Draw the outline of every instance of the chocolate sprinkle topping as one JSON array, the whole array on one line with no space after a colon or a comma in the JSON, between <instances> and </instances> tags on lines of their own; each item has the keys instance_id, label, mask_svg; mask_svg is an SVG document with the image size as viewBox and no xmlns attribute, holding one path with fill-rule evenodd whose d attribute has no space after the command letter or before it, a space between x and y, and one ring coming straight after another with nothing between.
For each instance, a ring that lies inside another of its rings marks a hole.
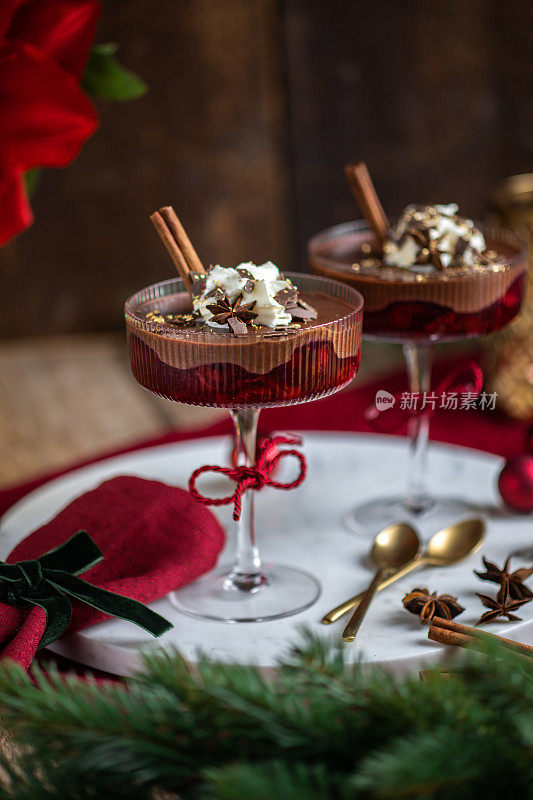
<instances>
[{"instance_id":1,"label":"chocolate sprinkle topping","mask_svg":"<svg viewBox=\"0 0 533 800\"><path fill-rule=\"evenodd\" d=\"M465 252L469 245L469 242L463 238L459 238L455 246L455 257L461 257Z\"/></svg>"},{"instance_id":2,"label":"chocolate sprinkle topping","mask_svg":"<svg viewBox=\"0 0 533 800\"><path fill-rule=\"evenodd\" d=\"M317 318L317 311L313 308L303 308L299 306L295 306L287 309L291 314L294 319L303 320L311 320Z\"/></svg>"},{"instance_id":3,"label":"chocolate sprinkle topping","mask_svg":"<svg viewBox=\"0 0 533 800\"><path fill-rule=\"evenodd\" d=\"M191 273L192 282L192 286L191 290L193 298L195 299L201 295L205 290L207 278L207 274L203 273Z\"/></svg>"},{"instance_id":4,"label":"chocolate sprinkle topping","mask_svg":"<svg viewBox=\"0 0 533 800\"><path fill-rule=\"evenodd\" d=\"M296 296L294 302L288 303L285 307L287 311L291 314L293 318L301 320L311 320L317 318L317 311L309 304Z\"/></svg>"},{"instance_id":5,"label":"chocolate sprinkle topping","mask_svg":"<svg viewBox=\"0 0 533 800\"><path fill-rule=\"evenodd\" d=\"M228 325L231 331L236 335L247 335L247 327L246 323L235 317L230 317L228 320Z\"/></svg>"},{"instance_id":6,"label":"chocolate sprinkle topping","mask_svg":"<svg viewBox=\"0 0 533 800\"><path fill-rule=\"evenodd\" d=\"M225 294L223 290L219 287L215 287L211 290L205 296L205 298L213 298L217 300L222 300L225 296Z\"/></svg>"},{"instance_id":7,"label":"chocolate sprinkle topping","mask_svg":"<svg viewBox=\"0 0 533 800\"><path fill-rule=\"evenodd\" d=\"M279 304L285 307L289 305L297 302L298 296L297 290L293 288L285 288L279 291L278 291L274 298Z\"/></svg>"}]
</instances>

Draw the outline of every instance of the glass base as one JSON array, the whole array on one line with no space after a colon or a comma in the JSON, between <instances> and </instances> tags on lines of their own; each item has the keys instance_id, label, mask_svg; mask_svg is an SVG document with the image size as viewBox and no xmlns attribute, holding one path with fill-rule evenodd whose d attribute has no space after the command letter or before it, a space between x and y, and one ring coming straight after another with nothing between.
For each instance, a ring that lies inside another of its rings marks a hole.
<instances>
[{"instance_id":1,"label":"glass base","mask_svg":"<svg viewBox=\"0 0 533 800\"><path fill-rule=\"evenodd\" d=\"M382 529L394 522L406 522L415 528L423 540L427 541L434 533L449 525L471 516L479 516L479 509L465 501L453 498L440 498L428 501L425 505L415 508L406 505L404 499L400 497L376 498L360 505L345 514L344 523L349 530L358 535L373 538Z\"/></svg>"},{"instance_id":2,"label":"glass base","mask_svg":"<svg viewBox=\"0 0 533 800\"><path fill-rule=\"evenodd\" d=\"M320 597L321 585L312 575L300 570L283 566L263 565L262 570L263 579L251 589L237 589L231 584L232 566L225 565L169 596L170 602L180 611L194 617L231 623L242 622L260 622L293 615L311 606Z\"/></svg>"}]
</instances>

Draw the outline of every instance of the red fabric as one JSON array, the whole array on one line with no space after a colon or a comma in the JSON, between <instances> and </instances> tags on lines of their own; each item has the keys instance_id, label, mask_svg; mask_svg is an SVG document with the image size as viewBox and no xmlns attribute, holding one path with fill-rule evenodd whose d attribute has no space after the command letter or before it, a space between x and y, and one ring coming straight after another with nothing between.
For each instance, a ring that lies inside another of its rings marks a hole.
<instances>
[{"instance_id":1,"label":"red fabric","mask_svg":"<svg viewBox=\"0 0 533 800\"><path fill-rule=\"evenodd\" d=\"M365 413L373 404L377 390L384 389L394 394L407 390L405 373L401 371L392 376L387 376L367 386L342 392L324 400L307 404L263 411L260 418L260 427L263 432L278 430L314 430L375 432L372 426L365 418ZM487 451L507 458L522 454L532 445L531 430L526 424L508 418L495 411L445 411L438 409L431 420L431 438L436 441L448 442ZM231 421L227 419L196 432L171 432L155 439L136 443L119 451L110 452L83 463L90 463L124 452L180 441L232 433ZM0 515L14 503L49 480L82 465L78 464L68 469L37 478L24 484L0 491ZM5 641L20 621L20 612L8 606L2 606L0 617L0 641ZM25 634L33 633L32 642L28 638L26 647L20 653L21 635L10 644L10 654L25 664L24 657L39 640L42 622L37 621L34 630L26 629ZM433 384L437 384L459 364L457 360L447 360L438 364L434 371ZM87 524L82 522L65 533L64 538ZM22 543L13 552L12 557L20 558ZM74 503L91 502L91 494L79 500ZM45 531L58 522L54 521L43 527ZM141 498L137 493L130 498L132 502ZM198 512L211 516L205 508ZM84 618L81 611L75 622ZM129 520L135 520L130 509ZM165 593L163 581L160 592ZM228 462L231 455L228 446ZM46 549L43 540L41 549ZM181 492L167 488L171 492Z\"/></svg>"},{"instance_id":2,"label":"red fabric","mask_svg":"<svg viewBox=\"0 0 533 800\"><path fill-rule=\"evenodd\" d=\"M0 7L0 245L27 227L33 221L24 186L24 172L35 167L65 167L77 156L84 141L91 136L98 124L96 112L78 85L87 59L101 5L95 0L2 0Z\"/></svg>"},{"instance_id":3,"label":"red fabric","mask_svg":"<svg viewBox=\"0 0 533 800\"><path fill-rule=\"evenodd\" d=\"M373 406L376 392L382 388L395 395L407 389L405 372L401 370L393 375L386 376L366 386L344 391L323 400L305 404L265 410L261 412L259 427L263 433L286 430L293 431L303 430L346 431L375 433L375 428L365 417L366 410ZM431 422L430 436L432 440L470 447L510 458L533 449L533 439L530 426L495 411L445 411L437 408ZM71 470L118 454L170 443L231 433L232 425L228 418L201 430L189 432L172 431L154 439L137 442L128 447L102 454L98 457L34 479L26 483L0 490L0 515L21 498L43 484ZM433 384L439 383L461 361L449 359L436 364L433 375Z\"/></svg>"},{"instance_id":4,"label":"red fabric","mask_svg":"<svg viewBox=\"0 0 533 800\"><path fill-rule=\"evenodd\" d=\"M394 405L382 410L378 409L375 405L371 405L365 413L365 417L376 431L384 433L396 433L406 426L411 416L422 416L432 419L436 409L429 405L425 408L421 405L414 410L402 409L401 404L402 392L397 392L394 396ZM483 383L483 374L481 369L475 361L469 359L459 363L448 372L444 377L431 391L437 398L450 392L454 392L459 396L464 392L468 392L471 397L478 397L482 391Z\"/></svg>"},{"instance_id":5,"label":"red fabric","mask_svg":"<svg viewBox=\"0 0 533 800\"><path fill-rule=\"evenodd\" d=\"M31 534L14 549L7 559L8 564L36 558L67 540L72 534L81 529L86 530L105 555L103 561L82 575L83 579L108 590L148 603L166 595L172 590L185 585L214 567L224 544L224 531L215 516L195 500L186 491L157 482L129 476L111 479L73 501L51 521ZM6 643L1 654L18 662L26 668L30 666L45 628L46 618L43 610L35 606L26 612L0 602L0 643ZM87 605L73 601L73 616L68 634L106 619L106 615Z\"/></svg>"}]
</instances>

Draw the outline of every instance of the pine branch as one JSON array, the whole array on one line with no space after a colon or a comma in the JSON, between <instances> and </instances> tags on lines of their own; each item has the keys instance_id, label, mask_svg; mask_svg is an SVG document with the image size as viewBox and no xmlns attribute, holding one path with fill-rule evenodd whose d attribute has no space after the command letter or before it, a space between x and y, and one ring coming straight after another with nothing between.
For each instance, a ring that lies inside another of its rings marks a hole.
<instances>
[{"instance_id":1,"label":"pine branch","mask_svg":"<svg viewBox=\"0 0 533 800\"><path fill-rule=\"evenodd\" d=\"M272 800L272 798L282 798L286 800L323 800L330 797L342 798L354 796L348 787L337 786L334 778L322 765L312 766L301 764L289 764L278 759L267 764L256 765L248 763L231 765L218 769L205 770L204 775L208 788L201 797L206 800L241 800L248 798L255 800Z\"/></svg>"},{"instance_id":2,"label":"pine branch","mask_svg":"<svg viewBox=\"0 0 533 800\"><path fill-rule=\"evenodd\" d=\"M202 657L194 673L177 654L153 654L146 658L146 674L128 681L126 686L99 685L36 670L37 686L14 665L0 663L0 689L4 715L22 751L16 771L5 760L6 778L0 790L0 800L46 800L58 796L66 800L97 798L149 798L156 787L179 794L181 800L205 798L262 800L268 798L322 800L406 797L454 800L514 790L523 797L533 782L533 678L530 666L516 656L488 645L486 656L468 654L459 673L446 680L437 674L426 684L414 677L395 680L380 670L366 670L345 663L343 649L331 648L306 633L293 649L274 682L266 681L254 667L218 665Z\"/></svg>"}]
</instances>

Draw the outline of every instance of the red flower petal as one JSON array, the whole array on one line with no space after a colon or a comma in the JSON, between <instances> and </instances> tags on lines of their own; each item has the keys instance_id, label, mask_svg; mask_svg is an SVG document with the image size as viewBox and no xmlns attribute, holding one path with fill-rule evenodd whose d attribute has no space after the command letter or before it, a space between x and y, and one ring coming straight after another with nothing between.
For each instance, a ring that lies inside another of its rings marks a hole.
<instances>
[{"instance_id":1,"label":"red flower petal","mask_svg":"<svg viewBox=\"0 0 533 800\"><path fill-rule=\"evenodd\" d=\"M96 129L98 121L95 111L74 80L51 60L31 45L13 42L0 45L0 173L11 174L37 166L62 167L71 162L78 154L83 143Z\"/></svg>"},{"instance_id":2,"label":"red flower petal","mask_svg":"<svg viewBox=\"0 0 533 800\"><path fill-rule=\"evenodd\" d=\"M33 218L26 194L23 176L18 175L0 177L0 245L4 244L10 239L27 228L32 223Z\"/></svg>"},{"instance_id":3,"label":"red flower petal","mask_svg":"<svg viewBox=\"0 0 533 800\"><path fill-rule=\"evenodd\" d=\"M0 39L4 39L7 34L16 11L27 1L25 0L2 0L0 3Z\"/></svg>"},{"instance_id":4,"label":"red flower petal","mask_svg":"<svg viewBox=\"0 0 533 800\"><path fill-rule=\"evenodd\" d=\"M7 0L13 14L10 25L4 33L10 40L18 39L33 45L48 55L73 76L79 79L85 66L100 12L100 3L95 0L25 0L21 3Z\"/></svg>"}]
</instances>

